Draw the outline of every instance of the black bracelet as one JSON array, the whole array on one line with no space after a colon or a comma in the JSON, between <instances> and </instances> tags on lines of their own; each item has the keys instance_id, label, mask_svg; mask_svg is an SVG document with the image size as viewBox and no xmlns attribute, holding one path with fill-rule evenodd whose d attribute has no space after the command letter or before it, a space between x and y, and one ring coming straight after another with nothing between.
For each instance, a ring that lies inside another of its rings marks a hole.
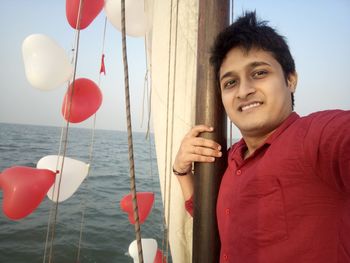
<instances>
[{"instance_id":1,"label":"black bracelet","mask_svg":"<svg viewBox=\"0 0 350 263\"><path fill-rule=\"evenodd\" d=\"M181 173L175 170L173 166L173 170L172 170L175 175L180 176L184 176L188 174L191 170L191 169L188 171Z\"/></svg>"}]
</instances>

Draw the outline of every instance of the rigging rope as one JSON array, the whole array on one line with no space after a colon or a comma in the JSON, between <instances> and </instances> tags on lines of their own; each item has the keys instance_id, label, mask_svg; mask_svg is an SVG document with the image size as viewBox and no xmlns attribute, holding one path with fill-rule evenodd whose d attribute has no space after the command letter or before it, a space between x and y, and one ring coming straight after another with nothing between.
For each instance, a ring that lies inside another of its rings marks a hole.
<instances>
[{"instance_id":1,"label":"rigging rope","mask_svg":"<svg viewBox=\"0 0 350 263\"><path fill-rule=\"evenodd\" d=\"M142 102L141 122L141 128L143 125L144 116L145 100L146 95L147 95L148 109L148 118L147 122L146 139L149 137L150 127L150 113L151 115L150 108L151 103L150 98L150 91L147 90L150 89L149 81L149 66L147 52L148 49L147 44L147 35L146 33L144 40L145 45L146 63L146 70L144 78L144 86Z\"/></svg>"},{"instance_id":2,"label":"rigging rope","mask_svg":"<svg viewBox=\"0 0 350 263\"><path fill-rule=\"evenodd\" d=\"M168 159L169 169L168 174L170 174L169 178L170 178L169 183L168 202L168 211L167 209L168 224L170 227L170 216L171 194L171 183L172 181L170 176L172 172L170 168L172 167L172 155L174 132L174 125L175 103L175 95L176 79L177 57L177 47L178 25L178 14L179 0L177 0L176 3L176 11L175 15L176 19L175 24L175 37L174 44L175 42L174 57L174 71L173 75L172 96L172 101L171 124L170 139L171 137L170 146L170 155ZM168 230L167 237L167 242L166 259L168 263L169 247L169 232Z\"/></svg>"},{"instance_id":3,"label":"rigging rope","mask_svg":"<svg viewBox=\"0 0 350 263\"><path fill-rule=\"evenodd\" d=\"M151 102L152 94L152 84L151 86L149 80L150 74L150 70L151 66L149 66L149 62L148 54L147 49L148 51L148 44L147 46L148 40L147 34L146 33L145 40L145 45L146 63L146 68L147 66L145 77L145 82L147 90L148 111L147 129L146 132L146 138L149 138L150 129L151 111L151 106L152 100Z\"/></svg>"},{"instance_id":4,"label":"rigging rope","mask_svg":"<svg viewBox=\"0 0 350 263\"><path fill-rule=\"evenodd\" d=\"M168 228L166 215L165 214L168 194L167 196L167 168L168 146L168 129L169 123L168 119L169 111L169 101L170 79L170 73L171 57L172 23L172 18L173 0L171 0L170 7L170 12L169 31L168 54L168 65L167 70L168 68L167 81L167 93L166 98L167 96L166 109L166 121L165 144L165 155L164 177L163 192L164 196L164 200L163 223L163 230L162 247L162 251L166 251L165 256L168 261L168 248L167 250L168 244ZM166 250L165 248L166 245Z\"/></svg>"},{"instance_id":5,"label":"rigging rope","mask_svg":"<svg viewBox=\"0 0 350 263\"><path fill-rule=\"evenodd\" d=\"M133 208L135 224L134 224L137 243L139 263L143 263L143 255L141 239L141 232L139 220L137 199L136 198L136 190L134 162L132 133L131 120L130 105L129 86L128 63L127 57L126 40L125 17L125 0L121 0L121 15L122 37L122 47L123 55L124 73L125 95L126 108L127 126L128 138L129 160L130 170L129 168L130 176L130 192L131 190Z\"/></svg>"}]
</instances>

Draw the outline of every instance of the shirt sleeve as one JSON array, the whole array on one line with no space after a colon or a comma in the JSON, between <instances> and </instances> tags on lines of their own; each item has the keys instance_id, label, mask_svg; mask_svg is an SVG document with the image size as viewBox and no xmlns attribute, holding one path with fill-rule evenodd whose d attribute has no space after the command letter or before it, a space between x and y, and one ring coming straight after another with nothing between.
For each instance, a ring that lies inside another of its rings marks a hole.
<instances>
[{"instance_id":1,"label":"shirt sleeve","mask_svg":"<svg viewBox=\"0 0 350 263\"><path fill-rule=\"evenodd\" d=\"M193 217L193 196L191 196L191 198L186 201L185 202L185 208L189 214Z\"/></svg>"},{"instance_id":2,"label":"shirt sleeve","mask_svg":"<svg viewBox=\"0 0 350 263\"><path fill-rule=\"evenodd\" d=\"M333 187L342 192L350 193L350 111L334 110L336 111L326 111L319 114L314 117L310 124L308 134L305 143L307 150L312 152L312 165L316 174Z\"/></svg>"}]
</instances>

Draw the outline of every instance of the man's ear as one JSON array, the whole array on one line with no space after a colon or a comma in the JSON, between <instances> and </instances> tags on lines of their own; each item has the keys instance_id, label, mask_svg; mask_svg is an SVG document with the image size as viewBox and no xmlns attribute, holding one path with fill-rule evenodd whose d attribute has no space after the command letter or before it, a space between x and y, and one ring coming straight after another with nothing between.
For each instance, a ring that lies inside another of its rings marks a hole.
<instances>
[{"instance_id":1,"label":"man's ear","mask_svg":"<svg viewBox=\"0 0 350 263\"><path fill-rule=\"evenodd\" d=\"M298 78L298 76L296 72L295 72L288 74L287 83L288 87L291 92L294 93L296 89Z\"/></svg>"}]
</instances>

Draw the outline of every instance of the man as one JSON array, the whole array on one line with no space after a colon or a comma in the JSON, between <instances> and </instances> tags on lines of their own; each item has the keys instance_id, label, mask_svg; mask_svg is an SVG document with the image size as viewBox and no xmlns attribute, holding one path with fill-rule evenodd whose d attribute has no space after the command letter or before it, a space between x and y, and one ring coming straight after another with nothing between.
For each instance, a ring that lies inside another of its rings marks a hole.
<instances>
[{"instance_id":1,"label":"man","mask_svg":"<svg viewBox=\"0 0 350 263\"><path fill-rule=\"evenodd\" d=\"M305 117L298 116L293 110L297 76L293 59L286 43L283 38L264 22L257 21L254 13L247 13L217 36L211 60L221 91L222 101L229 118L239 129L243 138L231 147L228 153L228 166L222 180L217 201L217 216L221 245L220 262L249 263L294 263L298 262L339 263L350 262L350 112L338 110L318 112ZM213 162L222 155L220 145L213 141L198 137L203 132L210 132L214 129L206 125L197 125L184 137L174 162L173 169L179 180L186 202L186 209L192 214L193 177L192 170L192 162Z\"/></svg>"}]
</instances>

